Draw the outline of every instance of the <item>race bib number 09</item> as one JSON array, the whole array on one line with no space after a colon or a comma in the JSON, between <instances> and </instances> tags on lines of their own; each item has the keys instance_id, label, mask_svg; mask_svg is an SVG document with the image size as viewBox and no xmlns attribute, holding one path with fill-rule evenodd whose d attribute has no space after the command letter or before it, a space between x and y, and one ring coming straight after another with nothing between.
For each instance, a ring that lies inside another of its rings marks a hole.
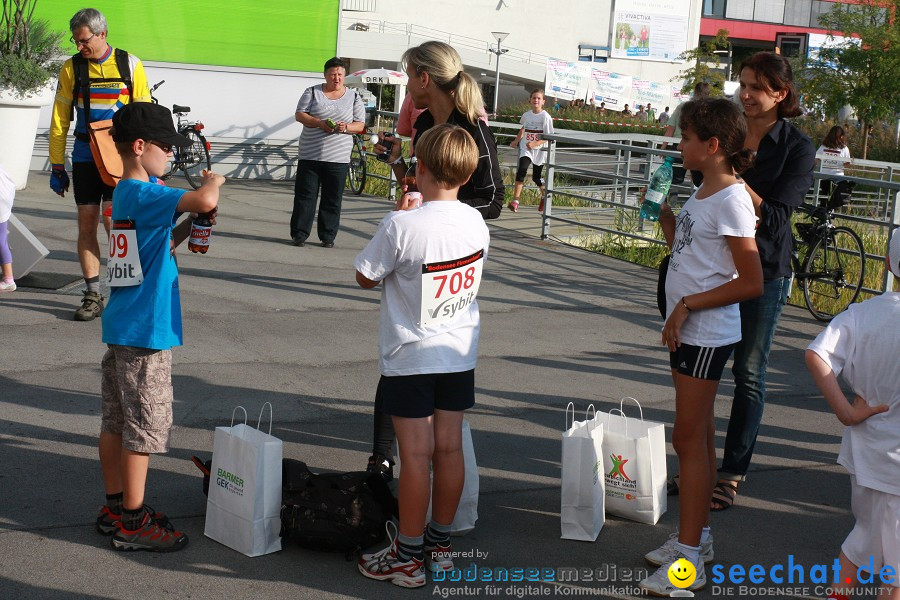
<instances>
[{"instance_id":1,"label":"race bib number 09","mask_svg":"<svg viewBox=\"0 0 900 600\"><path fill-rule=\"evenodd\" d=\"M482 273L484 252L483 249L471 255L454 260L422 265L422 290L420 324L424 327L445 324L453 321L467 312L470 305L475 301L480 283Z\"/></svg>"},{"instance_id":2,"label":"race bib number 09","mask_svg":"<svg viewBox=\"0 0 900 600\"><path fill-rule=\"evenodd\" d=\"M139 256L135 225L134 221L127 220L113 221L113 226L109 238L109 251L107 265L107 279L110 287L122 287L139 285L144 280Z\"/></svg>"}]
</instances>

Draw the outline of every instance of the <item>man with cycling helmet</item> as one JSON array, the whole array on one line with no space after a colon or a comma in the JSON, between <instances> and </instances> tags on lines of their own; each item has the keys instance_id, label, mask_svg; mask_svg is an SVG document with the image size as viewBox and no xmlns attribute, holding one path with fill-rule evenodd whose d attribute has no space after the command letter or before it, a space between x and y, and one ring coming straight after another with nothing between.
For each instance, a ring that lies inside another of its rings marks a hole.
<instances>
[{"instance_id":1,"label":"man with cycling helmet","mask_svg":"<svg viewBox=\"0 0 900 600\"><path fill-rule=\"evenodd\" d=\"M86 8L77 12L70 20L71 39L78 52L64 63L60 71L50 130L51 189L62 197L69 188L69 178L65 168L66 139L73 116L76 121L72 154L73 194L77 208L78 224L77 250L86 286L81 306L74 314L75 321L90 321L102 314L105 300L100 292L100 252L97 234L101 201L106 209L111 201L113 189L102 181L91 154L87 124L112 118L118 109L132 101L150 101L150 96L144 69L140 60L124 51L112 48L107 42L107 21L97 9ZM109 216L107 210L103 220L108 235L109 229Z\"/></svg>"}]
</instances>

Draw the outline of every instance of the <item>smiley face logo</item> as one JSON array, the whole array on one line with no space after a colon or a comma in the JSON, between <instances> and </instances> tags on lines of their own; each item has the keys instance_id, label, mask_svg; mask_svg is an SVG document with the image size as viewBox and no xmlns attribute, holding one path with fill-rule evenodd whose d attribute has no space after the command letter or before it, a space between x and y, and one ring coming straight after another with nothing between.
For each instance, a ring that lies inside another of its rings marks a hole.
<instances>
[{"instance_id":1,"label":"smiley face logo","mask_svg":"<svg viewBox=\"0 0 900 600\"><path fill-rule=\"evenodd\" d=\"M687 588L694 583L697 574L694 565L687 559L682 558L672 563L668 570L668 577L671 584L676 587L682 589Z\"/></svg>"}]
</instances>

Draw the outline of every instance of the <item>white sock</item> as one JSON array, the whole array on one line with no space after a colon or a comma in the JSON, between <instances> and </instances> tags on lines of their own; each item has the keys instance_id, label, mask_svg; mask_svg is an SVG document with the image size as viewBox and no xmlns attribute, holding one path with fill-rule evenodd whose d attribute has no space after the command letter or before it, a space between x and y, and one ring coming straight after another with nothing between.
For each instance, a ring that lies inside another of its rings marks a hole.
<instances>
[{"instance_id":1,"label":"white sock","mask_svg":"<svg viewBox=\"0 0 900 600\"><path fill-rule=\"evenodd\" d=\"M696 566L699 562L699 555L700 547L698 546L695 547L686 545L680 542L676 542L676 547L689 560Z\"/></svg>"},{"instance_id":2,"label":"white sock","mask_svg":"<svg viewBox=\"0 0 900 600\"><path fill-rule=\"evenodd\" d=\"M711 529L708 525L702 529L701 536L701 544L707 543L710 537L711 533Z\"/></svg>"}]
</instances>

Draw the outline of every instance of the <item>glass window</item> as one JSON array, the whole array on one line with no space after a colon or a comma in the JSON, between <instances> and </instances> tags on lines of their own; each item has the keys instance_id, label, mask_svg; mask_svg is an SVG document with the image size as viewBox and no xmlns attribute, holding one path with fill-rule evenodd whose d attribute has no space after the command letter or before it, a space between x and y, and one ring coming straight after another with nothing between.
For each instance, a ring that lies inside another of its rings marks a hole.
<instances>
[{"instance_id":1,"label":"glass window","mask_svg":"<svg viewBox=\"0 0 900 600\"><path fill-rule=\"evenodd\" d=\"M708 16L724 18L725 14L725 0L703 0L703 16Z\"/></svg>"}]
</instances>

